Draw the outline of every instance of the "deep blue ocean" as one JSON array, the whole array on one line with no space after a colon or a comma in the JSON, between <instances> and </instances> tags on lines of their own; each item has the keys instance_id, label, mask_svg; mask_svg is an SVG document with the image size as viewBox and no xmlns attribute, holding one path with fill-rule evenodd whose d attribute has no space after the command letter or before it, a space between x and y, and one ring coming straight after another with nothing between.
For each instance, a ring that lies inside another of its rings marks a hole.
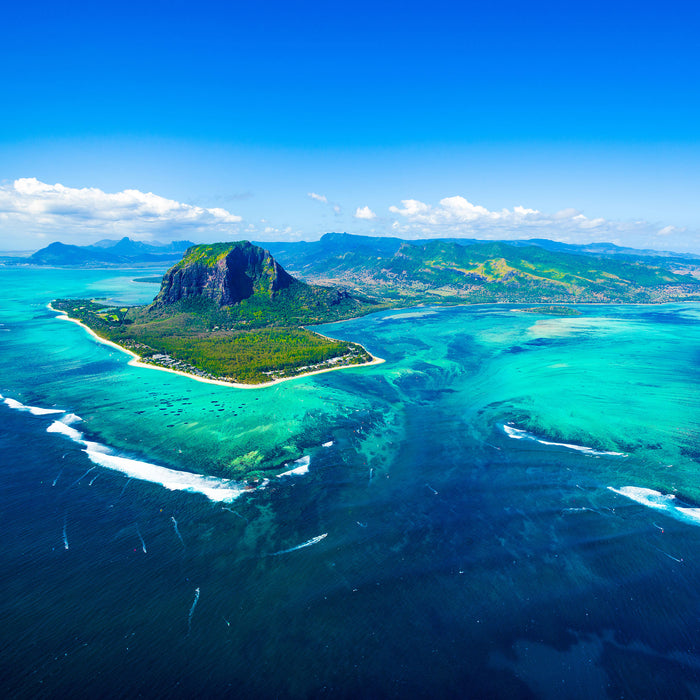
<instances>
[{"instance_id":1,"label":"deep blue ocean","mask_svg":"<svg viewBox=\"0 0 700 700\"><path fill-rule=\"evenodd\" d=\"M700 698L700 305L582 306L577 317L555 317L501 305L390 311L322 328L324 333L363 344L385 364L315 375L257 390L220 387L129 364L129 356L96 341L46 307L53 297L88 296L126 303L148 302L158 286L133 280L162 270L79 271L0 268L0 542L0 686L5 697L253 697ZM244 490L235 475L249 465L291 472L255 490Z\"/></svg>"}]
</instances>

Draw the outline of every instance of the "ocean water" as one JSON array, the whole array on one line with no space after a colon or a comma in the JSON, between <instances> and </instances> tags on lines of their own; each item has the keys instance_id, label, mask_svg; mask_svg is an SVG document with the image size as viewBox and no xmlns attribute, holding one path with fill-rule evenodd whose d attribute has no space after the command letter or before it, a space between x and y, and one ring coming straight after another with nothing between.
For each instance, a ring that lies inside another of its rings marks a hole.
<instances>
[{"instance_id":1,"label":"ocean water","mask_svg":"<svg viewBox=\"0 0 700 700\"><path fill-rule=\"evenodd\" d=\"M129 303L149 302L158 287L132 281L164 270L83 271L0 269L0 529L3 546L0 605L0 685L6 697L190 697L196 694L217 697L700 697L700 464L700 305L584 306L580 317L564 318L528 313L504 305L391 311L323 327L323 333L365 344L384 364L317 375L262 389L235 390L131 365L126 354L94 341L76 324L57 319L46 303L59 296L94 296ZM236 480L243 465L273 468L283 475L248 491Z\"/></svg>"}]
</instances>

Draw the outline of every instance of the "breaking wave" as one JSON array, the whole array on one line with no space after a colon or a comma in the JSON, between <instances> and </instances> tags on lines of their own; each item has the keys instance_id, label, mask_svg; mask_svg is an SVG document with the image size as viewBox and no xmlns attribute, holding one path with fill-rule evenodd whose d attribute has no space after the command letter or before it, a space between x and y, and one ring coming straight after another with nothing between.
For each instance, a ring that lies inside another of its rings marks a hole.
<instances>
[{"instance_id":1,"label":"breaking wave","mask_svg":"<svg viewBox=\"0 0 700 700\"><path fill-rule=\"evenodd\" d=\"M640 487L626 486L621 488L607 487L612 491L647 507L663 512L677 520L695 525L700 527L700 508L687 505L673 494L664 494L656 490Z\"/></svg>"},{"instance_id":2,"label":"breaking wave","mask_svg":"<svg viewBox=\"0 0 700 700\"><path fill-rule=\"evenodd\" d=\"M4 398L4 402L7 406L16 410L25 411L37 416L53 414L65 413L65 411L61 409L50 409L25 405L14 399L8 398Z\"/></svg>"},{"instance_id":3,"label":"breaking wave","mask_svg":"<svg viewBox=\"0 0 700 700\"><path fill-rule=\"evenodd\" d=\"M506 424L502 426L505 433L511 438L521 440L523 439L533 441L544 445L561 447L581 452L585 454L599 456L614 456L627 457L625 453L609 451L601 451L585 446L547 441L543 440L532 434L522 429Z\"/></svg>"},{"instance_id":4,"label":"breaking wave","mask_svg":"<svg viewBox=\"0 0 700 700\"><path fill-rule=\"evenodd\" d=\"M16 410L25 411L37 416L64 413L63 418L52 422L47 428L47 432L60 434L82 446L90 460L96 465L122 473L131 478L158 484L170 490L178 490L199 493L216 502L232 501L244 492L244 486L230 479L221 478L180 471L119 455L105 445L84 439L83 433L72 426L81 420L79 416L61 409L49 409L25 405L18 401L0 396L7 406Z\"/></svg>"},{"instance_id":5,"label":"breaking wave","mask_svg":"<svg viewBox=\"0 0 700 700\"><path fill-rule=\"evenodd\" d=\"M305 456L292 463L298 466L282 473L277 475L277 478L288 476L297 475L302 475L307 474L309 470L310 460L310 456Z\"/></svg>"}]
</instances>

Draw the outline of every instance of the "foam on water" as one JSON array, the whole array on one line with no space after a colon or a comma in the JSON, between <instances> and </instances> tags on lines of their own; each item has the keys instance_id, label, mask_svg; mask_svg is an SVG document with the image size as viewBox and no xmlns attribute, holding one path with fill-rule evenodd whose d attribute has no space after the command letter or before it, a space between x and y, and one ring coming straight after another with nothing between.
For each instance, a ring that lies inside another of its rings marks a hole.
<instances>
[{"instance_id":1,"label":"foam on water","mask_svg":"<svg viewBox=\"0 0 700 700\"><path fill-rule=\"evenodd\" d=\"M531 440L544 445L562 447L580 452L590 455L602 456L600 455L625 457L628 456L624 453L608 451L599 451L589 447L571 444L547 441L543 440L532 434L524 430L508 425L503 425L503 430L510 438Z\"/></svg>"},{"instance_id":2,"label":"foam on water","mask_svg":"<svg viewBox=\"0 0 700 700\"><path fill-rule=\"evenodd\" d=\"M170 490L180 490L201 493L214 502L232 501L245 491L240 484L231 480L178 471L141 461L93 450L86 448L86 452L91 460L100 466L122 472L132 478L159 484Z\"/></svg>"},{"instance_id":3,"label":"foam on water","mask_svg":"<svg viewBox=\"0 0 700 700\"><path fill-rule=\"evenodd\" d=\"M610 486L608 489L618 494L626 497L640 504L653 509L665 512L668 515L682 522L700 526L700 508L679 505L675 495L671 494L664 494L655 490L641 487L629 486L622 487L618 489Z\"/></svg>"},{"instance_id":4,"label":"foam on water","mask_svg":"<svg viewBox=\"0 0 700 700\"><path fill-rule=\"evenodd\" d=\"M408 312L409 313L399 313L385 316L383 320L399 320L421 318L433 315L437 313L433 308L429 310Z\"/></svg>"},{"instance_id":5,"label":"foam on water","mask_svg":"<svg viewBox=\"0 0 700 700\"><path fill-rule=\"evenodd\" d=\"M47 432L52 433L59 433L64 435L75 441L75 442L84 443L82 433L74 428L67 425L61 421L54 421L47 427Z\"/></svg>"},{"instance_id":6,"label":"foam on water","mask_svg":"<svg viewBox=\"0 0 700 700\"><path fill-rule=\"evenodd\" d=\"M307 474L309 470L310 460L310 456L305 456L292 463L299 466L292 469L277 475L277 478L294 475L302 475Z\"/></svg>"},{"instance_id":7,"label":"foam on water","mask_svg":"<svg viewBox=\"0 0 700 700\"><path fill-rule=\"evenodd\" d=\"M78 422L82 422L82 418L74 413L68 413L60 420L67 425L69 425Z\"/></svg>"},{"instance_id":8,"label":"foam on water","mask_svg":"<svg viewBox=\"0 0 700 700\"><path fill-rule=\"evenodd\" d=\"M142 461L114 454L108 447L92 441L85 440L82 433L61 420L51 422L46 432L61 434L81 445L91 461L99 466L121 472L131 478L158 484L170 490L180 490L199 493L216 502L232 501L245 491L240 484L232 480L179 471ZM70 414L72 423L79 417Z\"/></svg>"},{"instance_id":9,"label":"foam on water","mask_svg":"<svg viewBox=\"0 0 700 700\"><path fill-rule=\"evenodd\" d=\"M15 399L5 398L4 402L7 406L16 410L25 411L37 416L44 415L62 413L66 412L62 409L50 409L25 405Z\"/></svg>"}]
</instances>

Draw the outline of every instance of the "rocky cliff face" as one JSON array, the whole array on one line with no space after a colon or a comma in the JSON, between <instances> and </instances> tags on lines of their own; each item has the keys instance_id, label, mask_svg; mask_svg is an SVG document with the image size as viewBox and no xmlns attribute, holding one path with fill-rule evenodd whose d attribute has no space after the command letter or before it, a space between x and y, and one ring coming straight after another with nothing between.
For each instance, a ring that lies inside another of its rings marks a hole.
<instances>
[{"instance_id":1,"label":"rocky cliff face","mask_svg":"<svg viewBox=\"0 0 700 700\"><path fill-rule=\"evenodd\" d=\"M270 296L296 282L274 259L269 252L246 241L233 243L194 246L186 251L185 257L165 274L159 293L154 301L156 305L167 305L185 298L200 296L209 298L219 306L233 305L255 294L264 294Z\"/></svg>"}]
</instances>

